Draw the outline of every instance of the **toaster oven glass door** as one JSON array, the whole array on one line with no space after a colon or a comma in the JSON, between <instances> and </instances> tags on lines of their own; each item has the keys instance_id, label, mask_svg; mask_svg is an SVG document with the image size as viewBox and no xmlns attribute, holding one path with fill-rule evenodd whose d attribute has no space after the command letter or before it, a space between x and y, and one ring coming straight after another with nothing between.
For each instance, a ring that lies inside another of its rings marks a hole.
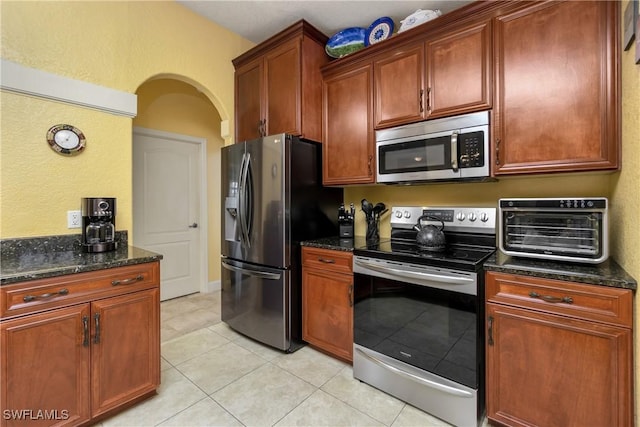
<instances>
[{"instance_id":1,"label":"toaster oven glass door","mask_svg":"<svg viewBox=\"0 0 640 427\"><path fill-rule=\"evenodd\" d=\"M502 229L504 249L515 253L546 254L578 258L597 259L603 255L603 223L602 212L574 212L568 213L555 211L551 212L517 212L507 211L503 213Z\"/></svg>"}]
</instances>

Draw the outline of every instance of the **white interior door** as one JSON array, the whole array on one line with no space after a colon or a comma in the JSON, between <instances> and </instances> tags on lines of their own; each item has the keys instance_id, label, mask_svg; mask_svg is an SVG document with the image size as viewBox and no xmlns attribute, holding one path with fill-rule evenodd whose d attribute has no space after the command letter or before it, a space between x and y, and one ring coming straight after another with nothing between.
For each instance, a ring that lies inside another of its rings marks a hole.
<instances>
[{"instance_id":1,"label":"white interior door","mask_svg":"<svg viewBox=\"0 0 640 427\"><path fill-rule=\"evenodd\" d=\"M203 181L205 148L206 140L136 127L133 132L133 235L134 245L162 254L161 269L161 301L197 292L204 288L204 266L206 258L206 212L204 208L207 204L201 199L205 193L203 186L207 184Z\"/></svg>"}]
</instances>

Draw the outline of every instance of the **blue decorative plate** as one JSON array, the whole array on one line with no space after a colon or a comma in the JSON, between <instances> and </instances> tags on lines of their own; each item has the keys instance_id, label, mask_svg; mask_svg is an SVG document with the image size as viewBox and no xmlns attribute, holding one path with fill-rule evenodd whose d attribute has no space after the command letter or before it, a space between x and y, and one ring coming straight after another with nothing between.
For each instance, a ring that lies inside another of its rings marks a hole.
<instances>
[{"instance_id":1,"label":"blue decorative plate","mask_svg":"<svg viewBox=\"0 0 640 427\"><path fill-rule=\"evenodd\" d=\"M381 17L374 21L369 27L366 32L365 41L365 47L379 42L384 40L388 38L392 35L394 28L394 24L393 20L389 17Z\"/></svg>"},{"instance_id":2,"label":"blue decorative plate","mask_svg":"<svg viewBox=\"0 0 640 427\"><path fill-rule=\"evenodd\" d=\"M350 27L338 32L329 39L325 47L326 53L331 57L336 58L340 58L359 50L365 47L365 34L366 30L364 28L356 27Z\"/></svg>"}]
</instances>

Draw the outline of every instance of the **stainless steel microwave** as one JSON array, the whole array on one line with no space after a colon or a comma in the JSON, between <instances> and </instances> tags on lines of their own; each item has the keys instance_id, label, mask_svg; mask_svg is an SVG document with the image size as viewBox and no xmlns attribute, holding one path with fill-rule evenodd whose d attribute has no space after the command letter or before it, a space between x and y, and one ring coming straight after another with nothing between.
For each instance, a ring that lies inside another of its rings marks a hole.
<instances>
[{"instance_id":1,"label":"stainless steel microwave","mask_svg":"<svg viewBox=\"0 0 640 427\"><path fill-rule=\"evenodd\" d=\"M481 180L489 178L489 111L485 111L452 117L432 120L376 131L376 150L377 170L376 179L377 183L395 184L419 183L433 181L473 180Z\"/></svg>"},{"instance_id":2,"label":"stainless steel microwave","mask_svg":"<svg viewBox=\"0 0 640 427\"><path fill-rule=\"evenodd\" d=\"M521 198L517 199L499 199L499 249L506 254L514 256L584 263L601 263L609 257L608 231L608 200L604 198L556 198L530 199Z\"/></svg>"}]
</instances>

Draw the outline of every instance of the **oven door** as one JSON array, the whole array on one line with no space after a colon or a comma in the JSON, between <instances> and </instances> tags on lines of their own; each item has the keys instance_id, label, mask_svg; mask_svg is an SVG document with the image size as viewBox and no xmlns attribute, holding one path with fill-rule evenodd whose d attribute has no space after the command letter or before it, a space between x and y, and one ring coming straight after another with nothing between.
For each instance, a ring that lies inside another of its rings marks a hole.
<instances>
[{"instance_id":1,"label":"oven door","mask_svg":"<svg viewBox=\"0 0 640 427\"><path fill-rule=\"evenodd\" d=\"M354 341L356 345L376 352L454 382L477 390L480 385L483 360L481 319L483 315L481 308L482 295L478 295L478 275L473 272L463 272L423 266L403 264L360 256L355 256L354 261Z\"/></svg>"}]
</instances>

